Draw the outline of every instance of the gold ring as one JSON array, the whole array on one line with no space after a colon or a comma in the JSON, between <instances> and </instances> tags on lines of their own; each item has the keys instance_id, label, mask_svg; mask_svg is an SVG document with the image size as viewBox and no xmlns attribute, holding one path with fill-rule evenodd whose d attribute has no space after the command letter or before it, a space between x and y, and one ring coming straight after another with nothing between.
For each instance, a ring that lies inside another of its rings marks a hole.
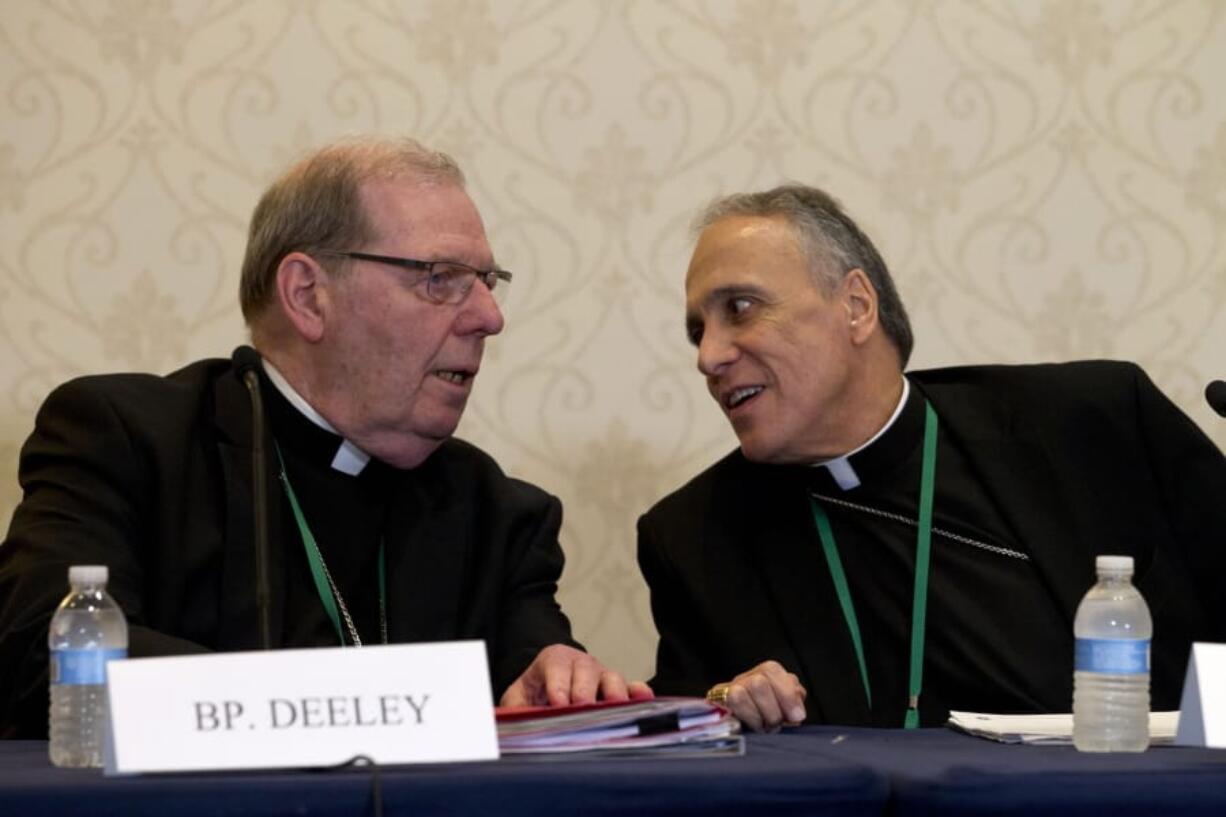
<instances>
[{"instance_id":1,"label":"gold ring","mask_svg":"<svg viewBox=\"0 0 1226 817\"><path fill-rule=\"evenodd\" d=\"M721 683L715 685L708 690L705 697L707 702L726 708L728 705L728 698L731 687L731 683Z\"/></svg>"}]
</instances>

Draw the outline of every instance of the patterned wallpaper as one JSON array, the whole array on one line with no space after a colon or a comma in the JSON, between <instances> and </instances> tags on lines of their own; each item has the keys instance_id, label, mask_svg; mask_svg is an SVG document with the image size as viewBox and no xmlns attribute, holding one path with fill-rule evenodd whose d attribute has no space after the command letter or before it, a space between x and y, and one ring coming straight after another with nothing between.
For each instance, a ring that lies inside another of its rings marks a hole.
<instances>
[{"instance_id":1,"label":"patterned wallpaper","mask_svg":"<svg viewBox=\"0 0 1226 817\"><path fill-rule=\"evenodd\" d=\"M649 674L654 634L634 560L634 520L651 502L733 447L733 437L703 388L682 332L682 286L692 214L714 194L798 179L829 188L878 240L913 314L917 332L916 367L965 362L1054 360L1095 356L1136 359L1224 447L1226 422L1212 417L1199 395L1208 379L1226 376L1226 4L1217 0L754 2L750 0L262 0L0 0L0 473L0 519L17 503L16 454L49 388L76 373L115 370L168 371L194 358L226 354L244 338L235 295L246 221L259 193L279 168L304 150L349 132L409 133L455 154L467 171L501 263L516 272L506 332L493 342L461 434L490 450L507 469L561 496L566 506L564 602L588 646L635 676Z\"/></svg>"}]
</instances>

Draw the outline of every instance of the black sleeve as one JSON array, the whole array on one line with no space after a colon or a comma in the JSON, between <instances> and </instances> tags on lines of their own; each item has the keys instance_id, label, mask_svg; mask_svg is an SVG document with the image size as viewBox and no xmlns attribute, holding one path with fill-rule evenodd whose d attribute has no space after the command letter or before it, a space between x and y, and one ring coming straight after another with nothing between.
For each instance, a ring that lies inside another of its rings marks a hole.
<instances>
[{"instance_id":1,"label":"black sleeve","mask_svg":"<svg viewBox=\"0 0 1226 817\"><path fill-rule=\"evenodd\" d=\"M1226 574L1226 458L1201 429L1154 385L1142 369L1137 366L1134 370L1137 411L1147 454L1161 494L1153 499L1160 504L1173 529L1173 538L1193 580L1202 609L1209 615L1211 632L1191 634L1199 640L1226 641L1226 606L1221 603L1221 577Z\"/></svg>"},{"instance_id":2,"label":"black sleeve","mask_svg":"<svg viewBox=\"0 0 1226 817\"><path fill-rule=\"evenodd\" d=\"M100 564L109 567L108 590L122 607L129 622L130 655L200 651L201 646L150 630L141 625L143 576L140 557L146 541L145 526L154 492L149 475L123 421L101 389L93 387L94 379L72 381L52 392L37 415L34 431L23 447L18 470L24 498L15 511L6 540L0 547L0 737L45 737L48 709L47 636L50 617L68 588L67 569L72 564Z\"/></svg>"},{"instance_id":3,"label":"black sleeve","mask_svg":"<svg viewBox=\"0 0 1226 817\"><path fill-rule=\"evenodd\" d=\"M694 606L687 602L685 587L676 567L667 557L647 518L643 515L638 522L638 541L637 550L639 567L649 587L651 612L659 635L655 675L649 683L658 695L702 696L714 683L731 679L717 677L719 673L704 656L713 654L706 646L711 634L702 632Z\"/></svg>"},{"instance_id":4,"label":"black sleeve","mask_svg":"<svg viewBox=\"0 0 1226 817\"><path fill-rule=\"evenodd\" d=\"M508 554L502 602L499 612L498 645L491 653L491 674L495 700L518 678L543 647L558 643L582 648L572 637L569 622L554 597L565 560L558 540L563 510L558 500L516 480L509 480L512 492L524 494L531 509L518 512L508 530Z\"/></svg>"}]
</instances>

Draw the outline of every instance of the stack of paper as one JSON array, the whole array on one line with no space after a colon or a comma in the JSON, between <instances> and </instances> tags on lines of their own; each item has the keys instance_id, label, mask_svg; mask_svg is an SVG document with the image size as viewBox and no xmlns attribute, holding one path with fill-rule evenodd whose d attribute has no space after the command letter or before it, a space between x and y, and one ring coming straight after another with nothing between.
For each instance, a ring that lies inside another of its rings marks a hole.
<instances>
[{"instance_id":1,"label":"stack of paper","mask_svg":"<svg viewBox=\"0 0 1226 817\"><path fill-rule=\"evenodd\" d=\"M1072 714L1007 715L951 711L948 723L950 727L972 735L1006 743L1020 743L1054 745L1067 745L1072 743ZM1179 717L1179 711L1150 712L1149 727L1151 745L1173 743Z\"/></svg>"},{"instance_id":2,"label":"stack of paper","mask_svg":"<svg viewBox=\"0 0 1226 817\"><path fill-rule=\"evenodd\" d=\"M650 756L737 755L745 753L739 722L724 709L699 698L658 698L645 701L605 702L573 707L497 709L497 720L500 752L505 755L519 755L596 753L602 756Z\"/></svg>"}]
</instances>

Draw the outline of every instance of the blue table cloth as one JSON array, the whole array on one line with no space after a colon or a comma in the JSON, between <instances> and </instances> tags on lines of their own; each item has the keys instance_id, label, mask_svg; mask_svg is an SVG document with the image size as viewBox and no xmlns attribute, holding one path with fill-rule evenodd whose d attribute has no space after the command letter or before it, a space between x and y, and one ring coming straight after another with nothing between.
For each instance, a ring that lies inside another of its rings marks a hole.
<instances>
[{"instance_id":1,"label":"blue table cloth","mask_svg":"<svg viewBox=\"0 0 1226 817\"><path fill-rule=\"evenodd\" d=\"M1046 814L1071 815L1226 815L1226 751L1166 746L1135 754L1086 754L1067 746L1004 745L942 729L905 731L819 727L807 727L788 733L760 738L761 747L789 751L805 757L860 764L890 779L890 814L908 817L919 815L1023 815Z\"/></svg>"},{"instance_id":2,"label":"blue table cloth","mask_svg":"<svg viewBox=\"0 0 1226 817\"><path fill-rule=\"evenodd\" d=\"M570 815L630 817L634 815L769 815L1021 815L1226 815L1226 751L1163 747L1140 754L1090 755L1065 747L1002 745L940 729L912 731L806 727L774 735L750 735L746 757L669 759L547 760L505 759L497 762L384 768L380 774L385 815ZM372 815L371 771L359 769L175 775L105 778L97 770L62 770L49 765L45 742L0 742L0 815L167 815L177 817L200 815Z\"/></svg>"},{"instance_id":3,"label":"blue table cloth","mask_svg":"<svg viewBox=\"0 0 1226 817\"><path fill-rule=\"evenodd\" d=\"M380 772L384 815L571 815L625 817L636 815L841 815L863 817L882 814L888 793L885 778L860 763L814 757L759 742L766 736L751 736L746 757L578 760L507 759L481 763L386 767ZM197 815L347 815L372 815L371 772L363 769L168 775L106 778L97 770L58 769L49 765L46 742L0 742L0 815L51 817L55 815L193 817Z\"/></svg>"}]
</instances>

